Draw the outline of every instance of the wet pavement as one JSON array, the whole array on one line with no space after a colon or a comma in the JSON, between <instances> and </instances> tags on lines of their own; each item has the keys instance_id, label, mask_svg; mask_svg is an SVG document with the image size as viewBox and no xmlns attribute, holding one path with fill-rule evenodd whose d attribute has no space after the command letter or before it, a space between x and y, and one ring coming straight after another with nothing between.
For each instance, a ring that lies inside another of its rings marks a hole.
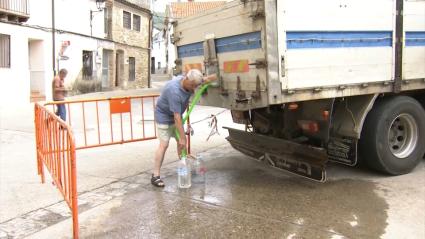
<instances>
[{"instance_id":1,"label":"wet pavement","mask_svg":"<svg viewBox=\"0 0 425 239\"><path fill-rule=\"evenodd\" d=\"M328 181L324 183L314 182L288 174L251 159L234 150L227 144L204 152L208 170L205 184L193 184L190 189L178 189L175 172L176 162L164 166L163 175L166 185L164 189L155 188L150 185L148 172L123 179L120 183L122 188L128 188L108 201L90 209L86 208L80 215L80 234L82 238L425 238L424 162L411 174L398 177L385 177L374 172L332 164L328 171ZM47 235L57 238L68 238L71 234L69 222L34 234L32 238L41 238ZM411 186L412 178L417 180L416 186ZM403 202L411 200L407 208Z\"/></svg>"}]
</instances>

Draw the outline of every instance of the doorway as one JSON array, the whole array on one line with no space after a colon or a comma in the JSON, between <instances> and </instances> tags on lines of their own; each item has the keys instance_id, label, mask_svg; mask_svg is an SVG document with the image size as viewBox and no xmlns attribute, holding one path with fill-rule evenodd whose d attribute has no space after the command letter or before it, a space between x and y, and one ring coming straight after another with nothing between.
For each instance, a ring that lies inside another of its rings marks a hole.
<instances>
[{"instance_id":1,"label":"doorway","mask_svg":"<svg viewBox=\"0 0 425 239\"><path fill-rule=\"evenodd\" d=\"M44 101L46 98L46 90L45 86L46 84L45 80L44 61L44 48L43 50L44 45L42 40L29 39L28 44L28 53L29 65L30 87L30 102Z\"/></svg>"}]
</instances>

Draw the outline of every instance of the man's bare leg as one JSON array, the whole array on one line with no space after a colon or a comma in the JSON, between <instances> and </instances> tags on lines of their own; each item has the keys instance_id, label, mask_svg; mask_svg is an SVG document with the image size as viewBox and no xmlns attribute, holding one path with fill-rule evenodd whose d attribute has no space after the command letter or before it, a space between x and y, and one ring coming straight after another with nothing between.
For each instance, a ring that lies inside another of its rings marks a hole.
<instances>
[{"instance_id":1,"label":"man's bare leg","mask_svg":"<svg viewBox=\"0 0 425 239\"><path fill-rule=\"evenodd\" d=\"M160 143L155 155L155 159L154 172L153 171L154 176L160 176L160 169L162 165L164 158L165 153L169 145L169 142L159 140Z\"/></svg>"}]
</instances>

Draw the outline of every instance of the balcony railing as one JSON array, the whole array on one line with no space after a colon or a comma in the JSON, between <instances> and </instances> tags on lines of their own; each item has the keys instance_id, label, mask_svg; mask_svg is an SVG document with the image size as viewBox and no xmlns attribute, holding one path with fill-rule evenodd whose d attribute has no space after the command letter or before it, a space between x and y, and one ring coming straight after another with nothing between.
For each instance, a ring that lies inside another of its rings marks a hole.
<instances>
[{"instance_id":1,"label":"balcony railing","mask_svg":"<svg viewBox=\"0 0 425 239\"><path fill-rule=\"evenodd\" d=\"M19 22L23 22L28 20L29 16L29 5L28 0L0 0L0 17L7 17L9 21L10 20L18 20Z\"/></svg>"}]
</instances>

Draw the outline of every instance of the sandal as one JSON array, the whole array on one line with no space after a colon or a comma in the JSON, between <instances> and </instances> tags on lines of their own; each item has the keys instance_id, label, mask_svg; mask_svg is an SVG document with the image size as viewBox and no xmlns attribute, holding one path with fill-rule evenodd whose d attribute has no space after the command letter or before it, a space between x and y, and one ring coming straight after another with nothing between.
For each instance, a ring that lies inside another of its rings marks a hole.
<instances>
[{"instance_id":1,"label":"sandal","mask_svg":"<svg viewBox=\"0 0 425 239\"><path fill-rule=\"evenodd\" d=\"M151 181L152 185L153 185L157 187L164 187L165 185L161 178L159 177L161 176L157 176L155 177L152 173Z\"/></svg>"}]
</instances>

